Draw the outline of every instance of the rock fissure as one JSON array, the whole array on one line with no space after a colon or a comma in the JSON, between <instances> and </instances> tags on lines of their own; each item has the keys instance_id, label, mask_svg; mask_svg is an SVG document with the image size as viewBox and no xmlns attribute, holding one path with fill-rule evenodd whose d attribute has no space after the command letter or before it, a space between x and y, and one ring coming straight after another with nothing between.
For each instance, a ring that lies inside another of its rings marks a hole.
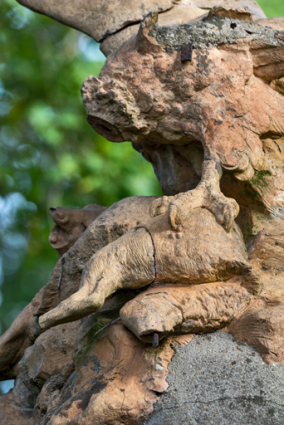
<instances>
[{"instance_id":1,"label":"rock fissure","mask_svg":"<svg viewBox=\"0 0 284 425\"><path fill-rule=\"evenodd\" d=\"M154 266L155 278L152 283L154 283L156 280L158 272L157 267L157 263L156 259L157 251L156 253L155 243L152 235L148 228L145 226L140 226L136 229L143 228L147 232L151 239L153 251L153 260Z\"/></svg>"}]
</instances>

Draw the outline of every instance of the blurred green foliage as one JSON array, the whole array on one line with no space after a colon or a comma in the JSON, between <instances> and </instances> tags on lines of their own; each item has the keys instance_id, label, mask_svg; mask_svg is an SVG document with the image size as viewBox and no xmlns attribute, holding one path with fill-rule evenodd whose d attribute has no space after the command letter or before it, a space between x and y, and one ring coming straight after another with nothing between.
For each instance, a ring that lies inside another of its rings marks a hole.
<instances>
[{"instance_id":1,"label":"blurred green foliage","mask_svg":"<svg viewBox=\"0 0 284 425\"><path fill-rule=\"evenodd\" d=\"M256 0L259 5L261 6L265 13L267 17L284 16L284 4L283 0Z\"/></svg>"},{"instance_id":2,"label":"blurred green foliage","mask_svg":"<svg viewBox=\"0 0 284 425\"><path fill-rule=\"evenodd\" d=\"M55 206L81 207L91 202L107 206L125 197L135 195L161 195L158 184L151 167L128 143L116 144L108 142L94 132L86 121L86 113L81 101L80 88L82 83L90 74L98 76L104 60L97 44L89 38L48 18L25 9L12 0L2 0L0 7L0 124L0 222L0 303L1 307L0 322L0 332L5 331L12 321L34 295L48 281L58 254L49 246L48 236L53 224L48 215L48 207ZM268 16L284 15L283 0L258 0Z\"/></svg>"}]
</instances>

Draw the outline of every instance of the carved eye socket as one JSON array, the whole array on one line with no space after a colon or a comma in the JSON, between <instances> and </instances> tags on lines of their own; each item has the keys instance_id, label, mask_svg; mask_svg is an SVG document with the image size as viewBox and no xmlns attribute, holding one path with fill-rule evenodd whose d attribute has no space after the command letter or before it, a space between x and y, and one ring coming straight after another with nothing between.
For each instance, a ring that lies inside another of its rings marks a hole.
<instances>
[{"instance_id":1,"label":"carved eye socket","mask_svg":"<svg viewBox=\"0 0 284 425\"><path fill-rule=\"evenodd\" d=\"M87 120L92 127L96 132L100 134L108 140L117 143L123 142L124 140L121 134L117 128L116 127L100 118L93 116L89 115L87 119Z\"/></svg>"}]
</instances>

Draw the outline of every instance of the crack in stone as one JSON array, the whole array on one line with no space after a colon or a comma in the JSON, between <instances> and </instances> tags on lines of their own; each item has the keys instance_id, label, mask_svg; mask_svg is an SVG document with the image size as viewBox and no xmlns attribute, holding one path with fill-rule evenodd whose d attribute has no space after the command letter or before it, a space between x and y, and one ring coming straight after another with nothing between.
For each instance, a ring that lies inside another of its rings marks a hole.
<instances>
[{"instance_id":1,"label":"crack in stone","mask_svg":"<svg viewBox=\"0 0 284 425\"><path fill-rule=\"evenodd\" d=\"M155 247L154 241L152 236L149 230L144 226L140 226L137 228L141 228L146 230L146 231L149 235L150 236L153 248L153 255L154 269L155 277L153 281L150 283L154 283L157 277L157 273L158 273L157 269L156 258L157 253Z\"/></svg>"}]
</instances>

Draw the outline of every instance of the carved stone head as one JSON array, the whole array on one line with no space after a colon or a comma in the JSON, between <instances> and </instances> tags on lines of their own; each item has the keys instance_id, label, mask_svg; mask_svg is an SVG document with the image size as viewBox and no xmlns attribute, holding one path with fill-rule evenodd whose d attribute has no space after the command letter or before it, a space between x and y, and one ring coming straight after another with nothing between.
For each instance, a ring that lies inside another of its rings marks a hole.
<instances>
[{"instance_id":1,"label":"carved stone head","mask_svg":"<svg viewBox=\"0 0 284 425\"><path fill-rule=\"evenodd\" d=\"M158 27L156 14L149 15L141 24L138 34L125 43L109 57L99 77L89 77L82 86L83 100L87 110L89 122L95 130L112 142L128 141L152 163L164 193L169 195L190 189L198 183L204 153L215 159L239 180L249 180L265 166L263 144L263 139L269 138L276 139L284 135L284 99L282 95L284 68L284 33L267 27L263 27L252 21L248 9L232 10L217 8L212 10L206 18L188 24Z\"/></svg>"}]
</instances>

